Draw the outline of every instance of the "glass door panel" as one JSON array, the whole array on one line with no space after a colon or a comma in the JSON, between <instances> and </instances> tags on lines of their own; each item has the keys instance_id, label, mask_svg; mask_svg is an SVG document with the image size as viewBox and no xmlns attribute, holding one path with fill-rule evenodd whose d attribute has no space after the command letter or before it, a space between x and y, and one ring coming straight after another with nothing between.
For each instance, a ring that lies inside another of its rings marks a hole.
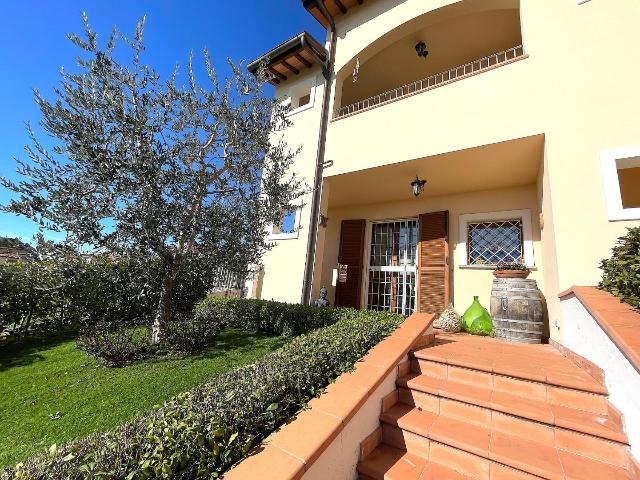
<instances>
[{"instance_id":1,"label":"glass door panel","mask_svg":"<svg viewBox=\"0 0 640 480\"><path fill-rule=\"evenodd\" d=\"M415 219L384 222L379 222L372 224L368 279L367 308L371 310L386 311L409 315L415 311L416 287L416 260L418 228L418 223Z\"/></svg>"}]
</instances>

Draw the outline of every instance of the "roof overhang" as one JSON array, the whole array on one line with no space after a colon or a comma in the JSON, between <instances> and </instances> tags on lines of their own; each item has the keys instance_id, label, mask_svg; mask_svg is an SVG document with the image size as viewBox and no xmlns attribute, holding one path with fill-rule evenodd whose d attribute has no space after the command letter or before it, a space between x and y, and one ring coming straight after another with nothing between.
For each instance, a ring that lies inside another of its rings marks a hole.
<instances>
[{"instance_id":1,"label":"roof overhang","mask_svg":"<svg viewBox=\"0 0 640 480\"><path fill-rule=\"evenodd\" d=\"M363 4L365 0L318 0L323 2L325 7L330 15L334 18L347 13L352 8ZM316 0L302 0L304 6L326 29L328 25L327 20L318 7Z\"/></svg>"},{"instance_id":2,"label":"roof overhang","mask_svg":"<svg viewBox=\"0 0 640 480\"><path fill-rule=\"evenodd\" d=\"M298 75L305 70L312 68L318 64L322 65L327 61L328 53L324 47L307 32L302 32L271 50L249 64L246 68L255 75L263 62L267 70L271 75L270 83L276 85L292 76Z\"/></svg>"}]
</instances>

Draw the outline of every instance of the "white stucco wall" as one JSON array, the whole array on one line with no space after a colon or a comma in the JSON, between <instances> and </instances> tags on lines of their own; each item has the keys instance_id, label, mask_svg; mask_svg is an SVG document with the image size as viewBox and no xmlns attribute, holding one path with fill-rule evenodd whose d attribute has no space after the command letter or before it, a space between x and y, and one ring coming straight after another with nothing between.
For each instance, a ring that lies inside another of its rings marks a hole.
<instances>
[{"instance_id":1,"label":"white stucco wall","mask_svg":"<svg viewBox=\"0 0 640 480\"><path fill-rule=\"evenodd\" d=\"M573 294L561 300L561 312L564 319L563 328L563 345L595 364L604 371L606 386L610 394L609 400L622 414L632 453L636 458L640 458L640 374L621 352L577 298Z\"/></svg>"},{"instance_id":2,"label":"white stucco wall","mask_svg":"<svg viewBox=\"0 0 640 480\"><path fill-rule=\"evenodd\" d=\"M396 389L397 368L394 368L370 396L365 403L344 427L340 433L303 476L303 480L325 480L329 479L342 480L357 480L358 477L356 467L359 460L360 443L380 425L380 418L382 403L382 399Z\"/></svg>"}]
</instances>

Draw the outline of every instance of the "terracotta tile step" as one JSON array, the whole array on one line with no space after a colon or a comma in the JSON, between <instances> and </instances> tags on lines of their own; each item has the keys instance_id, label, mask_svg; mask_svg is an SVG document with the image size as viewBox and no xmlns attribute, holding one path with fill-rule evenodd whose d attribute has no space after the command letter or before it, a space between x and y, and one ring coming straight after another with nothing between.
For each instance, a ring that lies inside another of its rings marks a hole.
<instances>
[{"instance_id":1,"label":"terracotta tile step","mask_svg":"<svg viewBox=\"0 0 640 480\"><path fill-rule=\"evenodd\" d=\"M590 375L550 345L528 345L511 343L488 338L459 335L437 335L435 343L427 347L414 351L414 358L425 360L450 366L456 366L494 374L517 378L606 395L607 391L605 387Z\"/></svg>"},{"instance_id":2,"label":"terracotta tile step","mask_svg":"<svg viewBox=\"0 0 640 480\"><path fill-rule=\"evenodd\" d=\"M607 415L610 406L605 395L566 387L561 387L541 382L518 378L477 370L414 358L411 362L411 372L441 379L488 388L532 399L547 400L551 403L575 408L600 414Z\"/></svg>"},{"instance_id":3,"label":"terracotta tile step","mask_svg":"<svg viewBox=\"0 0 640 480\"><path fill-rule=\"evenodd\" d=\"M629 465L629 452L626 444L579 432L518 417L475 405L404 388L399 388L397 397L400 402L412 407L419 407L425 412L463 421L473 425L517 436L535 439L540 442L602 461L625 467Z\"/></svg>"},{"instance_id":4,"label":"terracotta tile step","mask_svg":"<svg viewBox=\"0 0 640 480\"><path fill-rule=\"evenodd\" d=\"M407 480L411 479L420 480L477 480L474 478L457 472L440 464L428 461L427 457L421 457L409 454L402 450L382 444L368 457L358 464L359 480ZM412 468L410 464L416 464L416 469Z\"/></svg>"},{"instance_id":5,"label":"terracotta tile step","mask_svg":"<svg viewBox=\"0 0 640 480\"><path fill-rule=\"evenodd\" d=\"M559 427L611 441L627 444L628 440L623 430L619 417L612 417L549 403L548 401L514 395L487 387L441 379L424 375L417 375L413 374L398 379L397 383L399 387L426 394L437 398L421 397L424 403L421 407L433 412L441 412L433 405L440 404L441 399L453 400L492 411L502 413L551 426ZM406 392L401 392L406 399Z\"/></svg>"},{"instance_id":6,"label":"terracotta tile step","mask_svg":"<svg viewBox=\"0 0 640 480\"><path fill-rule=\"evenodd\" d=\"M607 478L613 480L630 480L631 476L626 468L609 464L558 449L553 443L544 443L455 419L423 411L406 405L398 404L382 415L383 429L383 440L389 447L388 442L394 443L393 447L402 447L410 450L405 455L410 455L409 459L414 466L419 463L415 458L428 460L473 478L486 479L491 477L492 463L497 463L515 470L550 480ZM374 456L372 460L388 469L401 459L395 451L395 457L386 456L386 463ZM421 446L414 439L412 444L401 443L406 436L400 436L405 431L429 441ZM503 478L519 478L507 476L508 472L501 472ZM415 478L385 476L385 480L389 478ZM406 462L397 467L407 468ZM372 476L368 470L361 473ZM385 434L385 428L393 431ZM497 473L495 478L501 477ZM591 474L596 471L598 475Z\"/></svg>"},{"instance_id":7,"label":"terracotta tile step","mask_svg":"<svg viewBox=\"0 0 640 480\"><path fill-rule=\"evenodd\" d=\"M357 470L362 478L377 480L419 480L427 463L427 459L387 445L381 444L369 455L363 460L358 463Z\"/></svg>"},{"instance_id":8,"label":"terracotta tile step","mask_svg":"<svg viewBox=\"0 0 640 480\"><path fill-rule=\"evenodd\" d=\"M544 367L538 365L534 358L529 359L514 357L508 357L503 360L485 360L470 353L461 354L449 357L444 357L431 351L432 346L412 352L412 369L417 372L428 373L433 376L441 377L458 373L457 369L464 369L486 375L476 375L475 379L468 378L469 381L478 380L492 376L506 377L513 380L520 380L529 382L530 388L532 382L584 392L601 395L608 395L608 390L584 370L573 364L565 365L569 360L561 356L563 360L561 365ZM425 371L427 366L429 371Z\"/></svg>"}]
</instances>

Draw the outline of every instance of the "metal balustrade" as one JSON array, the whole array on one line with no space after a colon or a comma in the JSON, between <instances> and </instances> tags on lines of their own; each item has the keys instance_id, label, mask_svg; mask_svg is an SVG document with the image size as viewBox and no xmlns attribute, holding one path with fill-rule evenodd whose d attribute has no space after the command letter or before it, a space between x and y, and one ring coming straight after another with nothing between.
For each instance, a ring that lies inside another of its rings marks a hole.
<instances>
[{"instance_id":1,"label":"metal balustrade","mask_svg":"<svg viewBox=\"0 0 640 480\"><path fill-rule=\"evenodd\" d=\"M213 274L213 279L211 291L225 291L236 290L243 291L247 275L245 272L238 272L226 269L227 268L217 268Z\"/></svg>"},{"instance_id":2,"label":"metal balustrade","mask_svg":"<svg viewBox=\"0 0 640 480\"><path fill-rule=\"evenodd\" d=\"M436 87L444 85L456 80L491 69L524 56L524 47L520 45L510 49L492 54L465 64L394 89L387 91L338 109L334 113L334 119L337 119L386 104Z\"/></svg>"}]
</instances>

